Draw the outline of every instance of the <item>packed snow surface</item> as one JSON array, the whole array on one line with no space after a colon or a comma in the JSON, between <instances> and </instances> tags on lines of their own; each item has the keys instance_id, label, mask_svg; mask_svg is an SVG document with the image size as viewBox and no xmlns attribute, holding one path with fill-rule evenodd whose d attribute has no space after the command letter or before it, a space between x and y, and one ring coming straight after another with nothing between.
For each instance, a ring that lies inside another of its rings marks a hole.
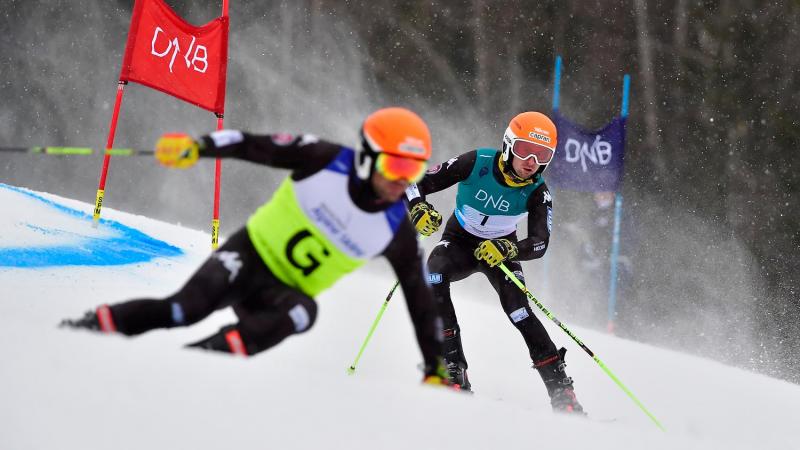
<instances>
[{"instance_id":1,"label":"packed snow surface","mask_svg":"<svg viewBox=\"0 0 800 450\"><path fill-rule=\"evenodd\" d=\"M250 359L181 348L184 344L208 335L235 319L229 311L220 311L194 327L152 332L133 339L56 328L61 318L78 316L98 304L136 298L165 296L177 289L210 252L209 235L104 207L102 224L91 227L92 205L0 184L0 358L0 449L136 449L445 449L783 449L800 448L800 386L697 358L570 326L570 317L560 317L554 299L540 299L580 337L665 426L662 432L583 351L549 321L545 323L557 344L568 347L567 361L579 398L590 414L590 420L552 414L541 380L531 368L522 339L508 321L487 282L482 291L455 285L453 291L475 395L460 394L420 384L420 357L402 295L394 296L354 375L346 372L394 280L388 265L379 260L343 280L318 298L319 316L312 330ZM100 260L89 258L108 242L111 253ZM113 250L127 242L137 257L126 250L114 256ZM222 222L229 234L236 227Z\"/></svg>"}]
</instances>

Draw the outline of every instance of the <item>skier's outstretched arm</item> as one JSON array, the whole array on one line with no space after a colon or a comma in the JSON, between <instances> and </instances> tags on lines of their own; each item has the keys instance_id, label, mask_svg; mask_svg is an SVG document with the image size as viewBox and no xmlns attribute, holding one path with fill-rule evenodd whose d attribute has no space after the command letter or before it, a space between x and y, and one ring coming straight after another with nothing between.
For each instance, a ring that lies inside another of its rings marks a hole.
<instances>
[{"instance_id":1,"label":"skier's outstretched arm","mask_svg":"<svg viewBox=\"0 0 800 450\"><path fill-rule=\"evenodd\" d=\"M528 237L519 241L517 245L518 249L518 256L514 259L519 260L528 260L540 258L544 255L548 247L552 224L552 200L547 187L543 182L533 193L530 197L527 203L528 215Z\"/></svg>"},{"instance_id":2,"label":"skier's outstretched arm","mask_svg":"<svg viewBox=\"0 0 800 450\"><path fill-rule=\"evenodd\" d=\"M393 268L401 285L426 367L426 371L436 370L442 355L442 322L439 316L432 293L425 279L423 265L422 252L417 242L417 236L411 223L407 220L403 220L395 237L383 253Z\"/></svg>"},{"instance_id":3,"label":"skier's outstretched arm","mask_svg":"<svg viewBox=\"0 0 800 450\"><path fill-rule=\"evenodd\" d=\"M333 160L342 147L333 143L322 141L311 135L291 135L287 134L255 135L236 130L220 130L195 140L185 134L167 134L161 137L156 144L155 156L162 164L170 167L185 168L192 167L199 157L228 158L236 158L274 167L294 170L296 175L309 174L321 169Z\"/></svg>"},{"instance_id":4,"label":"skier's outstretched arm","mask_svg":"<svg viewBox=\"0 0 800 450\"><path fill-rule=\"evenodd\" d=\"M200 141L200 157L235 158L278 168L291 169L303 169L318 165L322 167L328 164L341 149L339 145L320 140L311 134L297 135L282 134L260 135L251 134L236 130L221 130L202 137Z\"/></svg>"}]
</instances>

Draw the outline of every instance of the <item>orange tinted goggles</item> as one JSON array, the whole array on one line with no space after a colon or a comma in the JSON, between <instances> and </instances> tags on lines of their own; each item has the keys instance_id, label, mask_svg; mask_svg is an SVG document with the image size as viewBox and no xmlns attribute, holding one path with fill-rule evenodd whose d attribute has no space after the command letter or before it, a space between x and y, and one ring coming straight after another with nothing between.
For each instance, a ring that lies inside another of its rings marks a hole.
<instances>
[{"instance_id":1,"label":"orange tinted goggles","mask_svg":"<svg viewBox=\"0 0 800 450\"><path fill-rule=\"evenodd\" d=\"M416 182L422 179L427 168L427 162L420 160L395 156L384 153L380 153L377 157L376 164L376 169L379 173L390 181L405 180L409 182Z\"/></svg>"},{"instance_id":2,"label":"orange tinted goggles","mask_svg":"<svg viewBox=\"0 0 800 450\"><path fill-rule=\"evenodd\" d=\"M532 142L518 139L513 142L511 151L514 155L516 157L522 160L526 160L532 158L536 161L536 163L541 165L548 164L552 159L555 152L551 149Z\"/></svg>"}]
</instances>

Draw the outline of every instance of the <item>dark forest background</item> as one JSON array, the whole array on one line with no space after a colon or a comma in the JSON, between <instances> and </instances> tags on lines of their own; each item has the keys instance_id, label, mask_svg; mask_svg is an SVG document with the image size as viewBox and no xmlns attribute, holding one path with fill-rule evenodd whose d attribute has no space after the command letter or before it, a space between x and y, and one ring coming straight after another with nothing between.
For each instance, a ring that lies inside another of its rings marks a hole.
<instances>
[{"instance_id":1,"label":"dark forest background","mask_svg":"<svg viewBox=\"0 0 800 450\"><path fill-rule=\"evenodd\" d=\"M616 332L622 336L688 351L800 383L800 269L800 159L800 60L797 55L800 0L626 1L345 1L307 0L262 2L230 0L231 34L226 126L262 132L277 131L311 132L352 146L363 115L377 107L396 103L419 110L432 127L436 158L443 160L479 146L497 146L510 117L524 109L550 112L554 56L564 57L560 112L590 128L598 128L619 113L623 73L633 76L624 185L623 264ZM0 146L57 145L104 146L133 1L0 1ZM556 192L556 220L549 260L527 264L528 281L566 322L601 328L605 327L605 259L611 235L598 228L597 207L590 194ZM208 229L213 167L204 161L195 171L178 173L160 168L148 159L113 159L106 196L106 206ZM214 129L213 116L139 86L127 87L116 147L149 148L161 132L178 130L201 134ZM40 189L93 203L101 159L0 155L0 182ZM276 186L283 173L233 162L224 165L222 234L233 232ZM221 1L166 1L192 23L202 24L218 14ZM453 192L436 196L440 209L452 208Z\"/></svg>"}]
</instances>

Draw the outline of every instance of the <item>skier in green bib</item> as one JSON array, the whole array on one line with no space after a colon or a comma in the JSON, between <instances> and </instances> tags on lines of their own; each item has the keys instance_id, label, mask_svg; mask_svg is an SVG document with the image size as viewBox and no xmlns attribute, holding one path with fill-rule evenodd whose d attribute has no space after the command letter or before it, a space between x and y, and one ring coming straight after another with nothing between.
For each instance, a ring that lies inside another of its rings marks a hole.
<instances>
[{"instance_id":1,"label":"skier in green bib","mask_svg":"<svg viewBox=\"0 0 800 450\"><path fill-rule=\"evenodd\" d=\"M496 266L502 262L524 283L521 261L542 257L547 249L552 223L552 199L541 174L553 158L557 142L556 126L546 115L536 112L524 112L513 118L505 132L502 151L489 148L482 148L462 154L428 170L424 178L407 190L412 222L421 234L432 235L442 223L442 215L424 199L426 195L440 191L457 184L456 208L446 225L442 237L428 258L429 279L444 322L445 358L451 381L467 391L472 387L466 372L468 367L461 341L461 333L450 294L450 285L479 271L485 275L499 296L501 304L510 321L520 332L528 348L533 365L540 374L549 394L553 411L583 414L583 409L575 395L572 379L565 374L564 349L558 350L540 321L534 315L523 292ZM528 237L520 240L516 234L517 224L527 218Z\"/></svg>"},{"instance_id":2,"label":"skier in green bib","mask_svg":"<svg viewBox=\"0 0 800 450\"><path fill-rule=\"evenodd\" d=\"M164 299L140 299L109 305L102 305L78 319L64 320L62 326L135 336L153 329L192 325L219 309L231 306L239 322L223 327L216 333L189 346L202 349L250 356L272 347L291 335L306 332L314 323L317 313L316 296L347 274L377 255L387 257L403 289L424 361L424 382L449 385L442 358L442 329L434 299L424 277L424 268L415 229L409 221L403 195L410 183L423 178L431 152L431 137L425 122L413 112L403 108L383 108L368 116L361 127L361 143L356 150L306 135L254 135L234 130L217 131L197 141L184 134L165 134L156 145L156 159L170 167L184 168L192 166L199 157L231 157L291 171L271 198L252 215L245 225L216 250L178 292Z\"/></svg>"}]
</instances>

